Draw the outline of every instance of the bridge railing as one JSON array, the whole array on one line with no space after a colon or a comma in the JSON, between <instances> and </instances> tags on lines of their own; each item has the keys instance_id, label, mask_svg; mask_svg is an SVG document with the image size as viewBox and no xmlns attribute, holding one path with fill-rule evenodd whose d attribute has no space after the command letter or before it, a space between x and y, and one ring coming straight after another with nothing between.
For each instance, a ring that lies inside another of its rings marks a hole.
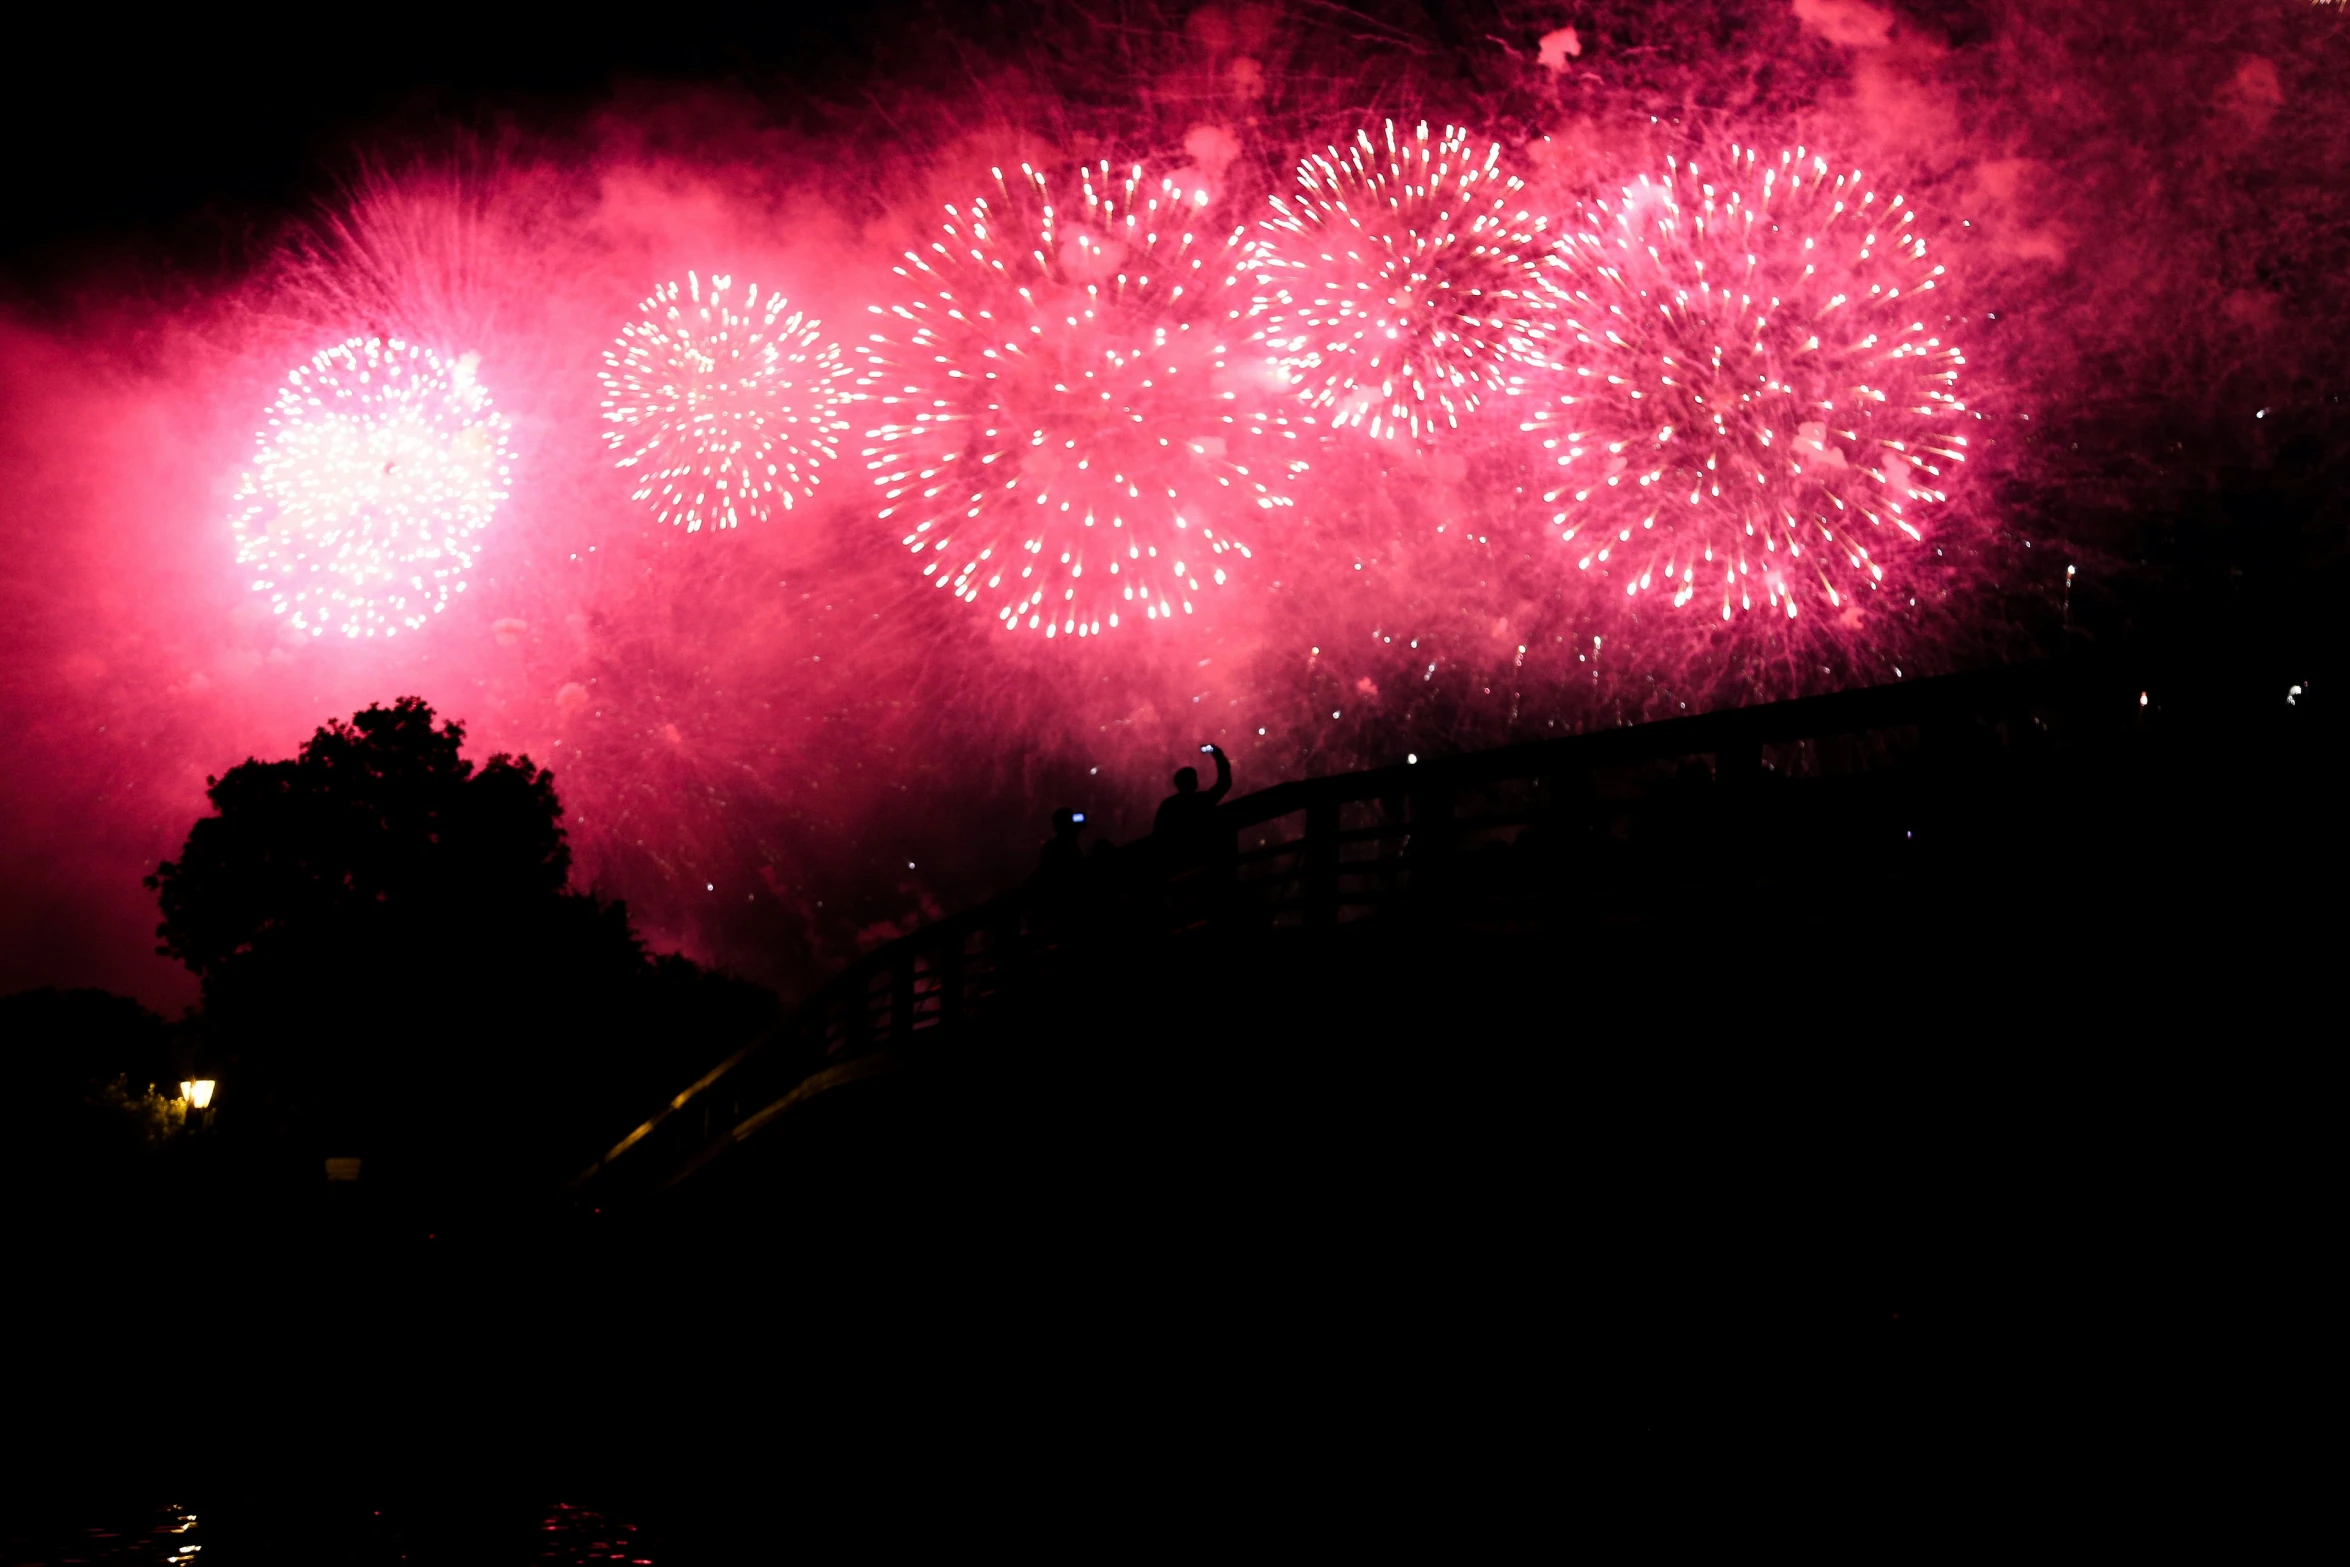
<instances>
[{"instance_id":1,"label":"bridge railing","mask_svg":"<svg viewBox=\"0 0 2350 1567\"><path fill-rule=\"evenodd\" d=\"M1276 785L1219 807L1217 853L1169 876L1140 843L1127 849L1117 887L1094 890L1088 912L1126 921L1142 939L1179 939L1206 928L1238 933L1324 929L1405 909L1453 919L1509 919L1527 878L1483 874L1490 850L1545 845L1535 879L1593 863L1583 849L1651 838L1660 823L1684 824L1787 783L1890 769L1946 778L1971 757L2058 744L2069 728L2125 721L2117 693L2071 688L2063 665L2027 664L1712 713ZM687 1088L572 1183L612 1191L669 1184L760 1129L798 1099L873 1070L916 1043L947 1045L1060 960L1076 923L1026 889L934 923L856 959L780 1026Z\"/></svg>"}]
</instances>

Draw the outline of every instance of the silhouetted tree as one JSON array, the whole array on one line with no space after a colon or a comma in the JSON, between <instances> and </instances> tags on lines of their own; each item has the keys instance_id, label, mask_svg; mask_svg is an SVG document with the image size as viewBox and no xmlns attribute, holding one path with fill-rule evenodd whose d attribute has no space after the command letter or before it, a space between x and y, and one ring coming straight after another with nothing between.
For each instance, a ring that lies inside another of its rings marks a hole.
<instances>
[{"instance_id":1,"label":"silhouetted tree","mask_svg":"<svg viewBox=\"0 0 2350 1567\"><path fill-rule=\"evenodd\" d=\"M93 989L44 988L0 997L0 1063L15 1094L57 1099L82 1097L91 1085L122 1077L141 1089L149 1084L176 1088L170 1023L131 998Z\"/></svg>"},{"instance_id":2,"label":"silhouetted tree","mask_svg":"<svg viewBox=\"0 0 2350 1567\"><path fill-rule=\"evenodd\" d=\"M503 917L547 908L566 898L570 856L551 775L522 758L495 755L479 769L461 756L463 726L451 721L435 728L433 710L420 699L407 698L322 727L290 762L248 762L207 783L216 815L196 823L178 861L165 862L148 884L161 894L163 952L184 962L212 989L246 959L283 943L411 921L420 914Z\"/></svg>"},{"instance_id":3,"label":"silhouetted tree","mask_svg":"<svg viewBox=\"0 0 2350 1567\"><path fill-rule=\"evenodd\" d=\"M667 1084L764 1018L773 998L675 959L651 963L627 924L625 907L569 888L570 855L551 774L522 757L494 756L478 767L460 754L465 731L413 697L322 727L291 761L248 761L208 784L215 813L196 823L180 856L148 879L162 902L161 951L186 963L202 980L201 1038L225 1061L220 1115L244 1134L272 1134L305 1155L352 1154L369 1160L367 1179L474 1192L546 1183Z\"/></svg>"},{"instance_id":4,"label":"silhouetted tree","mask_svg":"<svg viewBox=\"0 0 2350 1567\"><path fill-rule=\"evenodd\" d=\"M176 1119L169 1108L177 1093L171 1025L133 999L100 991L46 988L0 998L0 1063L16 1113L8 1136L0 1142L0 1201L35 1203L68 1213L113 1199Z\"/></svg>"}]
</instances>

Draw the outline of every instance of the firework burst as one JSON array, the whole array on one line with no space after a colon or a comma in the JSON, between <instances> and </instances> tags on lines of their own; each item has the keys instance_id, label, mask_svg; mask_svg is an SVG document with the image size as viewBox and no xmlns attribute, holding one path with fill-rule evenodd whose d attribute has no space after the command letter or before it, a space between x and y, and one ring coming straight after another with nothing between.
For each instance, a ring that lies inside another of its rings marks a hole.
<instances>
[{"instance_id":1,"label":"firework burst","mask_svg":"<svg viewBox=\"0 0 2350 1567\"><path fill-rule=\"evenodd\" d=\"M237 562L258 571L252 585L295 630L312 636L387 637L420 628L464 589L479 535L507 493L507 424L476 379L475 355L451 363L404 339L352 338L295 368L281 387L237 495L244 508L233 521Z\"/></svg>"},{"instance_id":2,"label":"firework burst","mask_svg":"<svg viewBox=\"0 0 2350 1567\"><path fill-rule=\"evenodd\" d=\"M836 458L845 371L838 344L819 345L820 327L771 292L762 304L757 284L748 285L738 306L730 300L732 278L688 273L685 282L658 286L605 354L602 413L618 468L642 476L632 498L650 505L660 519L695 531L763 521L775 502L787 510L815 490L822 462Z\"/></svg>"},{"instance_id":3,"label":"firework burst","mask_svg":"<svg viewBox=\"0 0 2350 1567\"><path fill-rule=\"evenodd\" d=\"M1904 197L1881 198L1859 171L1839 172L1801 148L1770 159L1736 147L1719 168L1669 160L1664 179L1640 178L1590 205L1553 253L1565 297L1559 325L1563 390L1529 423L1563 471L1543 495L1581 570L1597 572L1631 595L1666 593L1677 608L1699 601L1725 619L1759 607L1794 617L1806 597L1840 611L1884 580L1883 554L1919 539L1966 447L1957 382L1962 359L1934 295L1946 269L1933 261Z\"/></svg>"},{"instance_id":4,"label":"firework burst","mask_svg":"<svg viewBox=\"0 0 2350 1567\"><path fill-rule=\"evenodd\" d=\"M1044 174L1027 165L966 207L948 206L940 236L894 269L912 288L902 304L872 307L881 327L861 347L866 366L856 388L882 410L864 454L883 501L879 516L899 527L924 576L973 605L987 604L1004 628L1083 638L1189 615L1251 552L1230 530L1233 515L1290 506L1288 486L1306 464L1251 455L1289 432L1269 428L1248 375L1227 362L1237 338L1238 311L1227 306L1243 241L1202 237L1194 228L1204 196L1103 162L1078 169L1072 200L1057 206Z\"/></svg>"},{"instance_id":5,"label":"firework burst","mask_svg":"<svg viewBox=\"0 0 2350 1567\"><path fill-rule=\"evenodd\" d=\"M1432 142L1427 124L1400 138L1391 120L1380 143L1361 130L1349 150L1332 148L1299 164L1299 192L1275 198L1254 259L1253 341L1276 363L1294 395L1333 427L1361 427L1374 436L1419 438L1452 430L1487 397L1514 391L1527 366L1539 363L1550 298L1542 264L1542 221L1517 205L1522 182L1500 172L1498 143L1477 155L1464 128L1448 127Z\"/></svg>"}]
</instances>

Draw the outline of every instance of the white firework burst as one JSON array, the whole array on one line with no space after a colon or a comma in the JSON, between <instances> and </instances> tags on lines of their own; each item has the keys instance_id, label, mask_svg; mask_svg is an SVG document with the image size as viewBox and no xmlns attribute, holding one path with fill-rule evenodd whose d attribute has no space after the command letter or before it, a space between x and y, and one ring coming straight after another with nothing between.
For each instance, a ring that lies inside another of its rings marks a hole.
<instances>
[{"instance_id":1,"label":"white firework burst","mask_svg":"<svg viewBox=\"0 0 2350 1567\"><path fill-rule=\"evenodd\" d=\"M1701 601L1724 619L1759 607L1793 617L1806 597L1839 611L1883 581L1885 551L1918 540L1966 448L1957 374L1964 361L1936 295L1945 277L1903 196L1881 197L1859 170L1838 171L1801 147L1769 159L1735 146L1718 166L1669 159L1663 177L1636 179L1589 205L1553 252L1562 294L1559 387L1524 428L1538 433L1561 471L1543 496L1579 567L1618 584L1627 596L1664 592L1677 607Z\"/></svg>"},{"instance_id":2,"label":"white firework burst","mask_svg":"<svg viewBox=\"0 0 2350 1567\"><path fill-rule=\"evenodd\" d=\"M926 578L973 605L988 604L1003 628L1082 638L1189 615L1251 556L1232 519L1291 505L1288 485L1306 463L1274 454L1285 434L1264 417L1261 379L1239 354L1234 270L1242 239L1195 233L1202 195L1101 162L1078 168L1069 205L1057 209L1046 175L1028 165L967 206L949 206L938 238L895 270L911 286L900 304L873 307L879 328L863 344L858 393L880 409L865 454L883 506Z\"/></svg>"},{"instance_id":3,"label":"white firework burst","mask_svg":"<svg viewBox=\"0 0 2350 1567\"><path fill-rule=\"evenodd\" d=\"M275 400L237 494L243 507L232 523L238 563L256 570L252 585L301 634L368 638L418 630L462 592L483 531L508 493L507 420L493 410L470 353L450 364L429 349L398 338L351 338L292 370Z\"/></svg>"},{"instance_id":4,"label":"white firework burst","mask_svg":"<svg viewBox=\"0 0 2350 1567\"><path fill-rule=\"evenodd\" d=\"M694 532L760 522L776 504L786 510L815 491L822 463L835 458L847 397L839 345L823 343L819 323L790 308L784 296L747 285L737 304L732 277L692 273L656 288L604 356L602 418L619 468L637 477L633 499L650 505L658 518Z\"/></svg>"},{"instance_id":5,"label":"white firework burst","mask_svg":"<svg viewBox=\"0 0 2350 1567\"><path fill-rule=\"evenodd\" d=\"M1380 141L1360 130L1350 148L1309 157L1298 168L1300 191L1274 199L1253 254L1252 340L1275 364L1311 418L1381 437L1426 438L1456 429L1486 399L1518 390L1528 369L1544 364L1543 340L1552 302L1543 264L1546 223L1520 205L1522 182L1502 172L1498 143L1477 151L1464 128L1448 126L1433 140L1425 123L1401 137L1390 120Z\"/></svg>"}]
</instances>

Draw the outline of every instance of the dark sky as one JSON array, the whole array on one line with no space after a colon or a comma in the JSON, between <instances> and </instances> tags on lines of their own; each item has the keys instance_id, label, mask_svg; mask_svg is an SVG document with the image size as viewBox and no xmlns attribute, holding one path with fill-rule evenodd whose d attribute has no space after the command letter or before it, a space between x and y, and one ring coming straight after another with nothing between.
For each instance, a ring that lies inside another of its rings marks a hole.
<instances>
[{"instance_id":1,"label":"dark sky","mask_svg":"<svg viewBox=\"0 0 2350 1567\"><path fill-rule=\"evenodd\" d=\"M0 130L12 152L9 200L0 206L0 256L15 291L71 293L79 265L135 247L165 266L234 265L257 229L327 192L359 143L442 134L452 125L488 130L509 118L539 125L591 107L632 84L727 83L782 99L796 83L840 80L870 62L876 41L921 30L905 20L920 7L883 0L852 6L765 5L740 13L700 7L674 27L638 19L621 28L603 19L487 17L476 7L407 7L265 25L185 12L136 21L94 8L52 23L48 39L18 56L16 78L0 96Z\"/></svg>"}]
</instances>

